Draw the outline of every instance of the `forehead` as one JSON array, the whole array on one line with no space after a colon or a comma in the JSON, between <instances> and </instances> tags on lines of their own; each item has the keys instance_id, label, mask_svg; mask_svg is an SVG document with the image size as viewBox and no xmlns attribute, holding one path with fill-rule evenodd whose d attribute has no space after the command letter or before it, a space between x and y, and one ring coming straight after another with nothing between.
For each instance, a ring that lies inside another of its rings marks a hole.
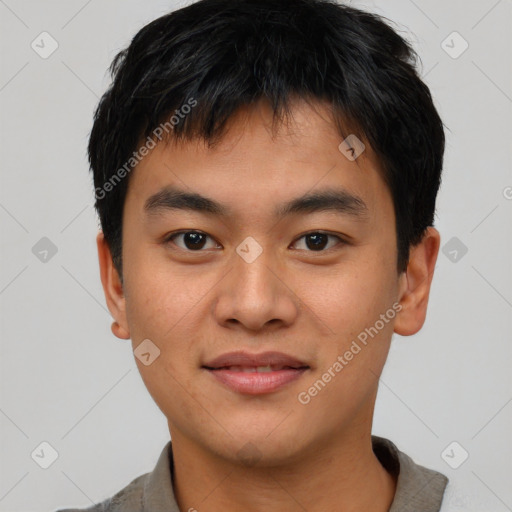
<instances>
[{"instance_id":1,"label":"forehead","mask_svg":"<svg viewBox=\"0 0 512 512\"><path fill-rule=\"evenodd\" d=\"M260 210L275 211L277 204L319 189L336 188L362 199L374 212L391 205L391 197L382 177L378 161L369 144L364 140L364 151L354 161L354 153L347 153L347 144L335 128L328 105L320 103L311 105L303 101L294 103L291 117L273 131L271 108L264 102L240 109L229 120L224 134L214 146L210 147L201 139L160 142L132 171L125 206L143 209L149 198L169 186L212 198L234 211ZM348 143L357 151L361 150L353 134L347 133Z\"/></svg>"}]
</instances>

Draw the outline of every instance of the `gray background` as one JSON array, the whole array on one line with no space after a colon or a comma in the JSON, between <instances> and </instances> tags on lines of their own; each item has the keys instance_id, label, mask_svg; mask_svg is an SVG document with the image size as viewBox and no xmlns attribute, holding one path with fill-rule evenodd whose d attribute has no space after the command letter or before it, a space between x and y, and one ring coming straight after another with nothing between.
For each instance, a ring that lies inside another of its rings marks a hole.
<instances>
[{"instance_id":1,"label":"gray background","mask_svg":"<svg viewBox=\"0 0 512 512\"><path fill-rule=\"evenodd\" d=\"M46 511L65 506L85 506L113 494L137 476L152 469L168 435L166 420L153 402L140 379L129 343L113 337L99 279L94 237L98 229L85 150L95 105L108 83L107 68L111 60L143 24L184 3L159 0L101 0L45 1L0 0L2 55L0 83L1 143L0 225L2 232L0 279L1 322L0 453L0 511ZM451 479L454 494L451 510L511 511L512 351L512 238L511 109L512 103L511 0L453 1L386 0L351 3L375 11L395 21L422 56L422 72L448 129L444 179L438 202L437 221L445 251L439 256L426 326L413 338L396 337L381 380L373 433L387 437L418 462L441 471ZM35 451L49 458L50 450L39 445L46 440L58 453L58 459L45 470L30 456ZM39 35L45 30L58 42L58 49L45 60L30 46L33 41L48 52L52 41ZM49 241L38 242L46 236L58 250L43 255ZM467 50L455 59L463 44L455 30L470 44ZM463 458L464 449L470 457L454 470Z\"/></svg>"}]
</instances>

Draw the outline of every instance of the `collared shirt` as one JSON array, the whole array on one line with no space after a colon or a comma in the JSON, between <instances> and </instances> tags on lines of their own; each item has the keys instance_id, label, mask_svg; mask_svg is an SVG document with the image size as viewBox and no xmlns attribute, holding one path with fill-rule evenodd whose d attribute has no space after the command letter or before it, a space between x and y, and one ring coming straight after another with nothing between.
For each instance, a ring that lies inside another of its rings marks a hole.
<instances>
[{"instance_id":1,"label":"collared shirt","mask_svg":"<svg viewBox=\"0 0 512 512\"><path fill-rule=\"evenodd\" d=\"M397 485L395 495L389 512L440 512L444 493L448 480L443 474L416 464L411 458L402 452L390 441L382 437L372 436L373 451L385 469L389 472L397 476ZM172 483L173 458L171 440L163 449L153 471L142 475L135 479L111 498L86 509L61 509L56 512L187 512L179 509L175 499Z\"/></svg>"}]
</instances>

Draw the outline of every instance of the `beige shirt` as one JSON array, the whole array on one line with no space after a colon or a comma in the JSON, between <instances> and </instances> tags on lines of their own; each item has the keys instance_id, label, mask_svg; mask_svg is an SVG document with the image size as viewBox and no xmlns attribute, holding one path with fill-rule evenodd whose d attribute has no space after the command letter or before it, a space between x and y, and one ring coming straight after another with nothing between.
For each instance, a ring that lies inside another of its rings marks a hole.
<instances>
[{"instance_id":1,"label":"beige shirt","mask_svg":"<svg viewBox=\"0 0 512 512\"><path fill-rule=\"evenodd\" d=\"M372 436L373 450L381 463L390 473L398 475L396 492L389 512L439 512L448 480L443 474L416 464L410 457L399 451L391 441L377 436ZM123 489L111 498L86 509L61 509L56 512L186 512L179 509L175 499L172 484L172 446L170 440L163 449L153 471L142 475L135 479Z\"/></svg>"}]
</instances>

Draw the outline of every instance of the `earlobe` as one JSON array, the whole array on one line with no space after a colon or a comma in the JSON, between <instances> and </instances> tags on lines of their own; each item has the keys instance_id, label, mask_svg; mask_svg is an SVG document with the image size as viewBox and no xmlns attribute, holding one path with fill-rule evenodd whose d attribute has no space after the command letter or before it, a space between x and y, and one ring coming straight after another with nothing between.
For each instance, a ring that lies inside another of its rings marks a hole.
<instances>
[{"instance_id":1,"label":"earlobe","mask_svg":"<svg viewBox=\"0 0 512 512\"><path fill-rule=\"evenodd\" d=\"M112 331L115 336L122 339L129 339L130 335L127 322L126 313L126 305L122 282L113 262L110 249L102 231L96 237L98 253L101 280L106 300L107 306L115 321L112 323Z\"/></svg>"},{"instance_id":2,"label":"earlobe","mask_svg":"<svg viewBox=\"0 0 512 512\"><path fill-rule=\"evenodd\" d=\"M121 327L117 321L114 321L111 326L112 333L117 337L121 339L130 339L130 333L122 327Z\"/></svg>"},{"instance_id":3,"label":"earlobe","mask_svg":"<svg viewBox=\"0 0 512 512\"><path fill-rule=\"evenodd\" d=\"M396 319L394 329L396 333L405 336L417 333L421 328L425 321L432 280L440 244L440 234L434 227L428 227L422 239L416 246L411 247L409 260L406 271L400 277L400 290L399 301L402 308Z\"/></svg>"}]
</instances>

